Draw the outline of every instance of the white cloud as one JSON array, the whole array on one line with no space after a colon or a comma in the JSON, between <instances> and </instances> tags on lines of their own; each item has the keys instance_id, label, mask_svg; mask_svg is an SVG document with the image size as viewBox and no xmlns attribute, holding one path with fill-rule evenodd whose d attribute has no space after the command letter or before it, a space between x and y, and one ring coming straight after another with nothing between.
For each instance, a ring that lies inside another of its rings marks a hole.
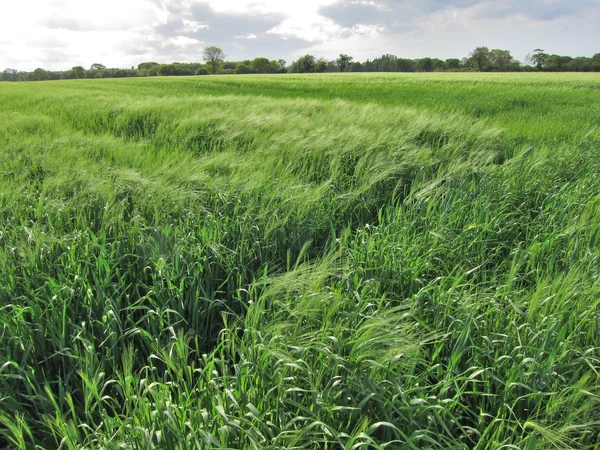
<instances>
[{"instance_id":1,"label":"white cloud","mask_svg":"<svg viewBox=\"0 0 600 450\"><path fill-rule=\"evenodd\" d=\"M26 0L16 1L0 0L0 71L7 67L30 71L38 67L63 71L75 65L87 66L97 62L112 67L127 67L146 60L166 61L199 61L204 41L222 46L225 52L252 59L264 53L289 59L308 53L333 58L340 53L350 53L359 61L389 52L404 57L462 57L477 45L510 49L519 59L536 46L552 53L589 56L599 51L596 43L600 41L600 0L533 0L526 2L511 0L280 0L101 0Z\"/></svg>"},{"instance_id":2,"label":"white cloud","mask_svg":"<svg viewBox=\"0 0 600 450\"><path fill-rule=\"evenodd\" d=\"M342 34L345 29L341 26L337 24L332 20L318 15L314 15L308 20L304 17L290 17L285 19L277 26L266 32L268 33L288 37L292 37L302 39L311 42L319 42L331 39Z\"/></svg>"},{"instance_id":3,"label":"white cloud","mask_svg":"<svg viewBox=\"0 0 600 450\"><path fill-rule=\"evenodd\" d=\"M193 20L183 19L182 22L183 22L183 26L181 30L180 31L184 33L193 33L197 32L201 30L205 30L210 28L210 24L198 22Z\"/></svg>"},{"instance_id":4,"label":"white cloud","mask_svg":"<svg viewBox=\"0 0 600 450\"><path fill-rule=\"evenodd\" d=\"M239 14L268 14L277 15L285 17L306 17L314 14L321 8L338 2L340 0L304 0L300 1L282 0L199 0L209 5L215 11L220 13Z\"/></svg>"},{"instance_id":5,"label":"white cloud","mask_svg":"<svg viewBox=\"0 0 600 450\"><path fill-rule=\"evenodd\" d=\"M94 62L106 61L112 65L130 65L135 63L119 50L122 45L151 33L154 26L165 20L164 13L154 2L146 0L105 0L98 2L79 0L34 0L36 1L4 2L0 7L0 70L11 66L21 70L31 70L42 65L48 69L67 69L74 65L90 65Z\"/></svg>"}]
</instances>

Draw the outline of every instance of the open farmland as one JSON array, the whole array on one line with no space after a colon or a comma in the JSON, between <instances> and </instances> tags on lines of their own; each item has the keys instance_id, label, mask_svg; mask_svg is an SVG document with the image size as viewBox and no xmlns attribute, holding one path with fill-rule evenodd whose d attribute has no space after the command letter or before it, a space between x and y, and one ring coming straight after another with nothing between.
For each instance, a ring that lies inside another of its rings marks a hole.
<instances>
[{"instance_id":1,"label":"open farmland","mask_svg":"<svg viewBox=\"0 0 600 450\"><path fill-rule=\"evenodd\" d=\"M24 449L227 449L491 449L600 448L600 74L338 74L82 80L0 85L0 447Z\"/></svg>"}]
</instances>

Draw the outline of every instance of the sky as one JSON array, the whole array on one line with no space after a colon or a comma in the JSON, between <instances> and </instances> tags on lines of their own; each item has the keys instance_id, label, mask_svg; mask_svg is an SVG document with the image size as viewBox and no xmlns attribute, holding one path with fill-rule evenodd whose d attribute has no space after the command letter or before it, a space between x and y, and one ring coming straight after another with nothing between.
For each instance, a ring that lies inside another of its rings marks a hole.
<instances>
[{"instance_id":1,"label":"sky","mask_svg":"<svg viewBox=\"0 0 600 450\"><path fill-rule=\"evenodd\" d=\"M452 57L462 58L478 45L509 50L520 61L535 48L543 48L547 53L589 57L600 52L600 0L269 0L0 0L0 69L32 70L39 67L51 70L65 70L77 65L87 67L96 62L111 67L131 67L145 61L168 62L201 62L203 47L211 45L221 47L229 60L237 61L263 56L290 62L305 54L334 59L343 52L361 61L389 53L405 58L434 57L445 59Z\"/></svg>"}]
</instances>

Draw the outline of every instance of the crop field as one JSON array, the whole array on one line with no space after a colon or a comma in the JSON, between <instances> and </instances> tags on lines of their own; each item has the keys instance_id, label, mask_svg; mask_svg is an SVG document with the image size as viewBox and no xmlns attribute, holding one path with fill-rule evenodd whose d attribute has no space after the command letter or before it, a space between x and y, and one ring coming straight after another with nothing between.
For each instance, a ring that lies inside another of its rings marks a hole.
<instances>
[{"instance_id":1,"label":"crop field","mask_svg":"<svg viewBox=\"0 0 600 450\"><path fill-rule=\"evenodd\" d=\"M81 80L31 83L0 83L0 448L31 449L600 449L600 74L333 74Z\"/></svg>"}]
</instances>

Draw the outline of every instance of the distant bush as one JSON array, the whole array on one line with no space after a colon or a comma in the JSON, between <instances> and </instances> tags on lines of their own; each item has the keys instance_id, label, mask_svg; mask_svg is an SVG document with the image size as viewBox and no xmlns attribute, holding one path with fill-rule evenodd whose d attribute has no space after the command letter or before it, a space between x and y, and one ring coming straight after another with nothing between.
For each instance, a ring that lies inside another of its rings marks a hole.
<instances>
[{"instance_id":1,"label":"distant bush","mask_svg":"<svg viewBox=\"0 0 600 450\"><path fill-rule=\"evenodd\" d=\"M209 73L205 68L201 68L197 70L196 69L195 75L209 75Z\"/></svg>"},{"instance_id":2,"label":"distant bush","mask_svg":"<svg viewBox=\"0 0 600 450\"><path fill-rule=\"evenodd\" d=\"M249 66L243 63L242 64L238 64L235 69L235 73L238 74L248 74L252 72L252 71Z\"/></svg>"}]
</instances>

